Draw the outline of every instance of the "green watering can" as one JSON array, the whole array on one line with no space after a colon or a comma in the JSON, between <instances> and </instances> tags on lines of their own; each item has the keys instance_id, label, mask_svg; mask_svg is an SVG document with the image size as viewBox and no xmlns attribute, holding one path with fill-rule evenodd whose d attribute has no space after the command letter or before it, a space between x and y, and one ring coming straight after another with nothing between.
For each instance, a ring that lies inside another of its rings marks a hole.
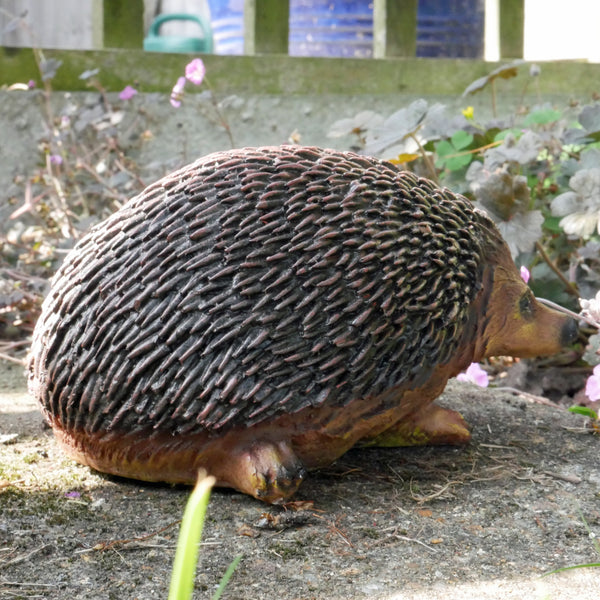
<instances>
[{"instance_id":1,"label":"green watering can","mask_svg":"<svg viewBox=\"0 0 600 600\"><path fill-rule=\"evenodd\" d=\"M209 24L199 17L194 15L173 13L169 14L159 15L151 24L147 36L144 40L143 45L144 50L156 52L193 53L198 52L207 53L211 53L213 49L213 43L212 30ZM189 37L168 35L164 36L159 35L160 28L165 22L174 20L185 21L192 21L198 24L202 31L204 37Z\"/></svg>"}]
</instances>

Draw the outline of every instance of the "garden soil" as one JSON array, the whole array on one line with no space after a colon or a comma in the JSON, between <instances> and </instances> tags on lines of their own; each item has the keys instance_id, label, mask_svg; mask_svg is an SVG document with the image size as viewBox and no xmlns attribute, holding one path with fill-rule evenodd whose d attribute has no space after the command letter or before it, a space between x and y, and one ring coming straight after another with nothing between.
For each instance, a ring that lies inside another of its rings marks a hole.
<instances>
[{"instance_id":1,"label":"garden soil","mask_svg":"<svg viewBox=\"0 0 600 600\"><path fill-rule=\"evenodd\" d=\"M232 491L215 490L210 500L193 598L210 598L227 566L238 554L243 556L223 597L229 599L309 600L368 599L588 600L600 598L600 568L584 568L546 575L557 568L600 562L596 548L600 534L600 438L586 429L583 417L507 393L451 382L440 402L461 411L473 427L473 443L462 448L354 449L328 468L310 475L289 507L272 507ZM0 599L166 599L180 520L190 488L147 484L101 475L66 458L43 423L34 401L27 395L23 368L0 360Z\"/></svg>"}]
</instances>

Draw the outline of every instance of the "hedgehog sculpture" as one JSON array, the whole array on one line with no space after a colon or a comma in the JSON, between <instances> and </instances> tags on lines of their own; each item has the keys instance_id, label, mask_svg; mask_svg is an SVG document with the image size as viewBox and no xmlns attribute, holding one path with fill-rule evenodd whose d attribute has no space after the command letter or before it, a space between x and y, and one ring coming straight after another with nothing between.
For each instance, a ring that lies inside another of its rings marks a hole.
<instances>
[{"instance_id":1,"label":"hedgehog sculpture","mask_svg":"<svg viewBox=\"0 0 600 600\"><path fill-rule=\"evenodd\" d=\"M87 234L67 257L53 282L34 333L28 385L60 442L75 459L100 471L148 481L194 482L201 467L214 475L220 483L269 502L282 502L295 492L308 469L326 466L357 443L392 446L467 442L470 434L460 415L432 404L450 379L471 363L493 355L534 356L555 353L577 334L574 321L538 303L520 276L495 225L468 200L389 163L351 153L307 147L284 146L214 153L156 182Z\"/></svg>"}]
</instances>

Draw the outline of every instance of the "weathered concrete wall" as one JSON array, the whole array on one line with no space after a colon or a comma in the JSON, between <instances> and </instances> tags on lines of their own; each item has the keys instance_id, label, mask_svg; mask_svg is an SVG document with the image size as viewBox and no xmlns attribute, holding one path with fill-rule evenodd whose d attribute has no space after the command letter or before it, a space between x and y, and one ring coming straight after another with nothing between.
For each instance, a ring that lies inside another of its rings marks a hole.
<instances>
[{"instance_id":1,"label":"weathered concrete wall","mask_svg":"<svg viewBox=\"0 0 600 600\"><path fill-rule=\"evenodd\" d=\"M412 95L358 95L280 96L248 94L229 94L218 99L220 108L230 126L235 146L250 146L286 143L293 134L298 134L300 143L349 149L352 138L328 138L327 133L333 123L343 117L350 117L360 111L368 109L388 115L417 98ZM107 96L114 108L124 110L125 116L119 128L125 131L134 120L150 132L149 139L138 144L132 143L131 151L139 165L149 169L148 177L152 177L158 163L166 163L173 167L189 162L205 154L232 146L223 127L218 124L212 103L206 94L186 95L180 108L173 108L169 102L169 95L159 93L139 94L130 101L121 101L114 92ZM0 91L0 204L17 191L11 184L15 177L29 173L42 160L37 144L46 131L42 93L38 91L14 92ZM100 102L100 94L91 92L54 92L52 99L54 115L68 114L72 105L86 106L91 109ZM430 98L431 101L446 100L458 108L467 102L450 98Z\"/></svg>"},{"instance_id":2,"label":"weathered concrete wall","mask_svg":"<svg viewBox=\"0 0 600 600\"><path fill-rule=\"evenodd\" d=\"M347 148L351 142L349 138L329 139L326 134L333 122L369 108L387 116L420 96L432 102L443 102L458 111L468 105L475 105L477 115L489 115L491 106L490 88L467 98L460 97L464 89L476 79L490 73L497 65L474 60L412 59L369 60L304 58L274 55L252 57L204 55L208 79L231 127L235 146L277 144L287 141L292 132L299 132L301 143ZM168 102L170 90L191 57L180 54L150 53L136 50L78 51L44 50L44 57L61 64L52 80L54 114L61 114L72 101L92 106L99 101L100 93L81 91L89 88L89 80L79 77L83 71L98 69L98 79L111 103L122 105L126 113L125 119L144 119L152 137L143 143L135 158L140 166L168 160L174 165L231 145L222 128L211 119L212 107L206 93L207 83L187 96L181 108L175 110ZM496 81L499 114L511 112L520 104L530 105L540 102L556 102L560 107L573 98L586 103L600 91L600 65L555 62L543 65L539 76L531 78L527 64L519 68L517 77ZM36 143L44 129L42 93L38 91L8 92L0 90L0 203L16 191L9 185L15 175L29 172L39 159ZM0 48L0 87L33 80L40 86L40 71L30 48ZM116 93L126 85L133 85L141 91L132 101L121 102Z\"/></svg>"},{"instance_id":3,"label":"weathered concrete wall","mask_svg":"<svg viewBox=\"0 0 600 600\"><path fill-rule=\"evenodd\" d=\"M327 134L332 124L339 119L352 116L362 110L372 110L387 116L419 97L415 94L357 94L281 95L225 94L216 98L230 126L235 146L251 146L286 143L292 135L298 135L299 143L349 149L354 140L351 136L331 139ZM160 174L161 169L178 166L213 151L229 148L231 144L222 126L217 123L213 106L208 93L186 94L180 109L173 108L166 93L139 94L129 101L121 101L116 93L109 93L108 98L113 107L124 111L125 117L119 128L126 129L133 123L151 133L147 140L137 143L133 139L130 150L137 163L142 167L149 182ZM42 93L38 91L14 92L0 91L0 206L5 205L8 198L23 191L11 184L15 177L29 173L42 159L37 144L46 131ZM467 98L456 96L426 96L429 103L441 102L449 107L450 113L457 114L468 105L475 105L475 115L482 119L489 118L491 111L490 95L485 93ZM53 111L57 115L68 113L71 105L82 105L91 108L100 102L101 96L96 92L54 92L52 98ZM499 114L510 115L521 101L521 97L512 94L498 98ZM542 99L564 107L574 95L545 95ZM529 106L539 101L537 95L533 93L523 99Z\"/></svg>"}]
</instances>

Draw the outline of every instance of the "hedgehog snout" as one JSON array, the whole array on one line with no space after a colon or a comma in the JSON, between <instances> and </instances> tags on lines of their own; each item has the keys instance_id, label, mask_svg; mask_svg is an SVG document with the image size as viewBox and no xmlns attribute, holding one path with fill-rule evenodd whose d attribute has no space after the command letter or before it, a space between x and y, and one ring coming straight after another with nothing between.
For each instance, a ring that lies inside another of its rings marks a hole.
<instances>
[{"instance_id":1,"label":"hedgehog snout","mask_svg":"<svg viewBox=\"0 0 600 600\"><path fill-rule=\"evenodd\" d=\"M568 346L576 340L578 336L578 327L577 322L573 319L568 319L561 329L560 338L560 343L564 346Z\"/></svg>"}]
</instances>

